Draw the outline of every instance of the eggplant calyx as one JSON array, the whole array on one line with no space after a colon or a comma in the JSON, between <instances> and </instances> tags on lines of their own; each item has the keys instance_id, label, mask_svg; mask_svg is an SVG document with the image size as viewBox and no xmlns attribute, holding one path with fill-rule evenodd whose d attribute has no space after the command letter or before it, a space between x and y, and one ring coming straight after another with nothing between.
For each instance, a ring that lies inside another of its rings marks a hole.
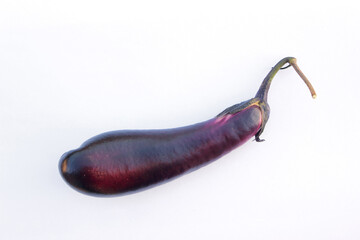
<instances>
[{"instance_id":1,"label":"eggplant calyx","mask_svg":"<svg viewBox=\"0 0 360 240\"><path fill-rule=\"evenodd\" d=\"M309 89L311 94L314 99L316 98L316 93L313 87L309 81L299 68L296 62L296 58L292 57L286 57L279 61L271 70L265 78L262 83L257 93L256 94L254 99L258 99L260 108L261 108L263 115L263 121L260 129L255 136L255 141L260 142L265 141L259 138L263 131L269 117L270 113L270 108L267 102L267 98L271 83L274 77L279 70L285 69L292 66L302 79ZM290 65L283 67L286 63Z\"/></svg>"}]
</instances>

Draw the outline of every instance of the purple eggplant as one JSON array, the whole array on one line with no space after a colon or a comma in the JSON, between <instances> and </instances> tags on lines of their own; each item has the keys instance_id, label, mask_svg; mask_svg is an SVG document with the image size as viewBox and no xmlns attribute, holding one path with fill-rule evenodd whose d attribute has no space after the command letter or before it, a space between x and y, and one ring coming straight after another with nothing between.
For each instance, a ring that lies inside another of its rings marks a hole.
<instances>
[{"instance_id":1,"label":"purple eggplant","mask_svg":"<svg viewBox=\"0 0 360 240\"><path fill-rule=\"evenodd\" d=\"M279 70L292 65L307 85L314 99L317 95L310 83L296 64L296 59L288 56L275 65L263 81L255 97L249 100L228 108L215 117L207 121L184 127L162 130L123 130L104 133L94 137L85 142L77 149L65 153L60 160L59 167L61 174L67 183L81 192L97 195L123 194L145 189L199 168L209 163L242 144L254 136L257 142L263 141L260 136L269 117L270 109L267 103L267 95L272 79ZM283 68L286 63L290 64Z\"/></svg>"}]
</instances>

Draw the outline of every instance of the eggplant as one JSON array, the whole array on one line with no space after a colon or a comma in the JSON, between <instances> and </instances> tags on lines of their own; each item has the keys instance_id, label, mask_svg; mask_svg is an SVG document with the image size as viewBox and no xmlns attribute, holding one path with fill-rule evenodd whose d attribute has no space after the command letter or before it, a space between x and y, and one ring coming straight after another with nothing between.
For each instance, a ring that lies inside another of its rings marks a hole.
<instances>
[{"instance_id":1,"label":"eggplant","mask_svg":"<svg viewBox=\"0 0 360 240\"><path fill-rule=\"evenodd\" d=\"M257 142L263 141L260 137L269 118L270 110L267 100L268 92L273 78L279 70L292 66L308 86L312 96L316 98L316 93L308 80L296 64L296 59L292 57L286 57L276 64L264 79L255 97L251 99L227 108L215 117L209 120L189 126L171 129L157 130L121 130L104 133L94 137L85 142L77 149L67 152L61 157L59 165L60 172L64 180L71 186L81 192L97 196L112 195L120 195L146 189L181 175L197 169L213 161L254 137ZM290 64L283 68L286 63Z\"/></svg>"}]
</instances>

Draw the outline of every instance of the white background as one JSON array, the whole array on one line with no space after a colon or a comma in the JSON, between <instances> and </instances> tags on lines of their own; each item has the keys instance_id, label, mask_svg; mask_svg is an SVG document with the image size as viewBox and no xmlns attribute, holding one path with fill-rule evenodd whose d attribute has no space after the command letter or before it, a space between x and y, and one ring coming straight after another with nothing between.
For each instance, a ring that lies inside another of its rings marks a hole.
<instances>
[{"instance_id":1,"label":"white background","mask_svg":"<svg viewBox=\"0 0 360 240\"><path fill-rule=\"evenodd\" d=\"M0 239L225 239L360 239L360 216L359 103L360 10L353 1L193 1L60 1L38 0L32 1L0 0ZM254 96L261 82L273 65L286 56L296 56L300 67L314 85L319 98L313 100L303 82L291 68L280 72L275 78L269 94L269 103L272 109L270 119L262 136L267 141L260 143L251 141L206 167L168 183L137 194L111 198L95 198L78 193L65 184L58 171L58 160L63 153L78 146L90 137L106 131L121 129L146 129L178 127L206 120L216 115L225 108Z\"/></svg>"}]
</instances>

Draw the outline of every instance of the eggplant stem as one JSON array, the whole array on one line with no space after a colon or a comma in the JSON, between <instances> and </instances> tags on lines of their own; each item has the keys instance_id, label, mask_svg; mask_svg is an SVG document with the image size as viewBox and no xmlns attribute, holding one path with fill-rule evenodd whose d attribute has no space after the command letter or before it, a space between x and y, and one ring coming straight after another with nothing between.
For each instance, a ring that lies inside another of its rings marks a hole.
<instances>
[{"instance_id":1,"label":"eggplant stem","mask_svg":"<svg viewBox=\"0 0 360 240\"><path fill-rule=\"evenodd\" d=\"M310 82L300 69L297 64L297 62L295 58L291 60L290 63L298 74L303 80L309 89L311 94L314 99L317 97L316 93L311 83Z\"/></svg>"},{"instance_id":2,"label":"eggplant stem","mask_svg":"<svg viewBox=\"0 0 360 240\"><path fill-rule=\"evenodd\" d=\"M292 66L302 79L308 87L313 98L316 98L316 93L310 82L302 72L298 66L296 62L296 58L292 57L286 57L279 61L272 69L265 78L262 83L255 97L260 99L265 102L267 102L267 97L268 93L272 80L276 74L280 69L285 69L289 67L290 66ZM285 67L282 67L287 63L289 63L289 65Z\"/></svg>"}]
</instances>

